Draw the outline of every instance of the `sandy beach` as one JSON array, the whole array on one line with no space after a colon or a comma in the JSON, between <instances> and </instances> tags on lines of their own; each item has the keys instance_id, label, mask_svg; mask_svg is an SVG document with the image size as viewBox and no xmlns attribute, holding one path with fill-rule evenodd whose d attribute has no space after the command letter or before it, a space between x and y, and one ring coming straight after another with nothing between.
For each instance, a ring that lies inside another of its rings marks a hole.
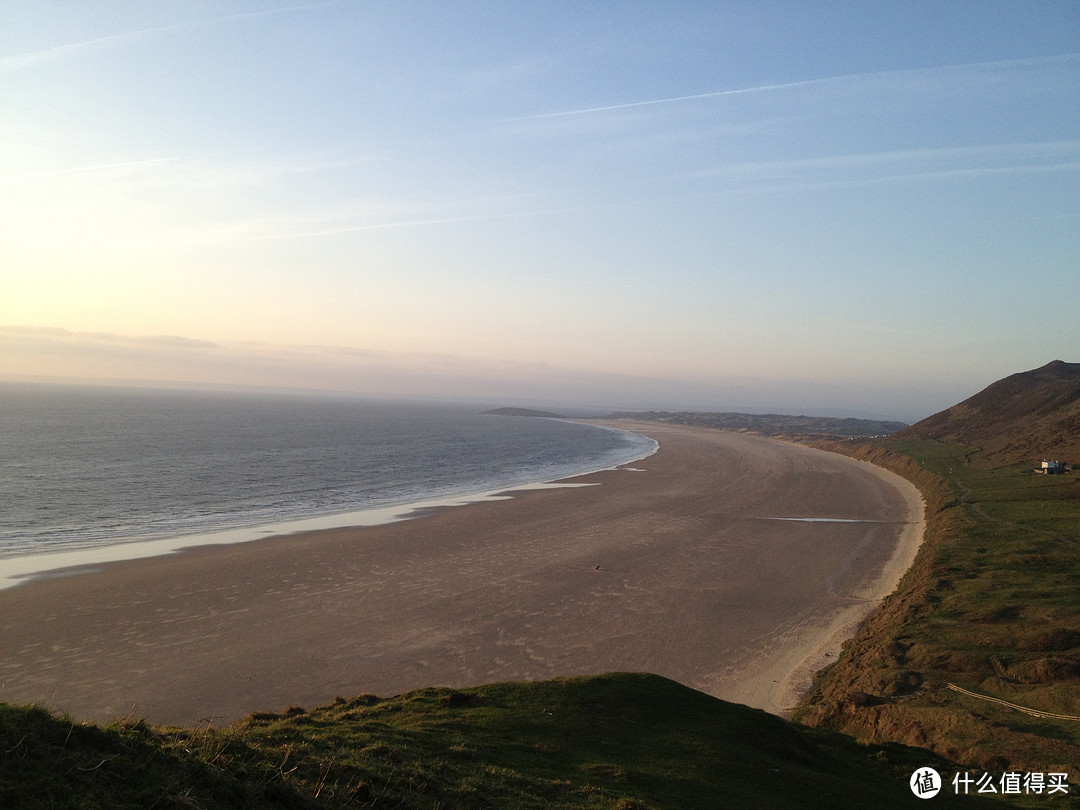
<instances>
[{"instance_id":1,"label":"sandy beach","mask_svg":"<svg viewBox=\"0 0 1080 810\"><path fill-rule=\"evenodd\" d=\"M93 572L41 579L0 592L0 701L37 702L98 722L128 715L157 723L225 725L253 711L325 704L340 696L370 693L387 696L423 686L458 686L626 670L655 672L718 697L785 714L868 613L894 588L922 541L922 502L915 487L887 471L846 457L753 436L670 425L617 423L660 441L658 453L624 468L571 479L591 486L523 491L508 499L440 509L413 519L381 526L328 530L112 564Z\"/></svg>"}]
</instances>

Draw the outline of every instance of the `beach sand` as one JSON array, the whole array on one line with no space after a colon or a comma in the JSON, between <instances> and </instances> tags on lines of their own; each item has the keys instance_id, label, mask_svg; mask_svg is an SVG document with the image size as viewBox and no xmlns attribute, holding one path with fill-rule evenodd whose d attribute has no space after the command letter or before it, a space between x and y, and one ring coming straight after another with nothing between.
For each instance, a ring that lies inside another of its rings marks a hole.
<instances>
[{"instance_id":1,"label":"beach sand","mask_svg":"<svg viewBox=\"0 0 1080 810\"><path fill-rule=\"evenodd\" d=\"M651 671L718 697L784 714L792 708L818 670L898 581L921 543L922 502L915 487L889 472L846 457L758 437L688 427L617 422L660 441L659 452L628 467L569 480L597 486L528 490L508 499L440 509L411 520L373 527L328 530L112 564L90 573L40 579L0 593L0 701L35 702L97 722L127 716L164 724L227 724L251 712L318 705L365 692L387 697L413 688L441 685L463 687L504 680L531 680L614 671ZM809 517L869 521L840 523L774 520Z\"/></svg>"}]
</instances>

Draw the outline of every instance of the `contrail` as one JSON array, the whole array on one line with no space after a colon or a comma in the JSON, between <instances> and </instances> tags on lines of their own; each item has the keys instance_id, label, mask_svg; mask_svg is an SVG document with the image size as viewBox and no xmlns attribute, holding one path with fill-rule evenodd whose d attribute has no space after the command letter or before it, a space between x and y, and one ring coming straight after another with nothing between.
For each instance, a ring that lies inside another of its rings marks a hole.
<instances>
[{"instance_id":1,"label":"contrail","mask_svg":"<svg viewBox=\"0 0 1080 810\"><path fill-rule=\"evenodd\" d=\"M768 85L764 85L747 88L735 89L623 103L524 116L507 120L530 120L579 115L645 106L667 104L691 100L758 93L810 85L835 80L831 78L826 78Z\"/></svg>"},{"instance_id":2,"label":"contrail","mask_svg":"<svg viewBox=\"0 0 1080 810\"><path fill-rule=\"evenodd\" d=\"M671 104L685 101L772 92L804 87L862 79L915 75L950 70L963 70L994 67L1016 67L1059 62L1074 61L1080 58L1080 53L1067 53L1057 55L991 62L946 65L900 70L847 74L791 82L760 85L750 87L598 106L515 117L503 120L517 121L576 116L646 106Z\"/></svg>"}]
</instances>

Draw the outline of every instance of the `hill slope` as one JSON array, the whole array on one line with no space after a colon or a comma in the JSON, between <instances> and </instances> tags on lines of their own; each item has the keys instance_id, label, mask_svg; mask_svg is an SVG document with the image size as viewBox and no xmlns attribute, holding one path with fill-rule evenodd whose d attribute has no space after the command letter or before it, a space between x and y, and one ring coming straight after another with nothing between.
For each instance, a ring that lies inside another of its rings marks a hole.
<instances>
[{"instance_id":1,"label":"hill slope","mask_svg":"<svg viewBox=\"0 0 1080 810\"><path fill-rule=\"evenodd\" d=\"M430 688L383 700L367 695L309 711L294 707L280 714L257 714L225 730L152 729L137 723L102 729L55 717L40 709L19 709L0 705L0 805L7 807L205 807L606 808L628 810L738 806L744 808L908 807L917 803L907 783L914 770L934 766L948 781L956 768L926 751L891 744L863 746L837 733L794 726L761 711L720 701L655 675L620 674L523 684L495 684L461 692ZM955 796L951 787L937 796L935 806L990 807L976 796Z\"/></svg>"},{"instance_id":2,"label":"hill slope","mask_svg":"<svg viewBox=\"0 0 1080 810\"><path fill-rule=\"evenodd\" d=\"M1067 363L1056 360L1040 368L1011 375L994 383L975 395L896 434L895 439L932 439L984 448L983 459L1000 464L1035 462L1045 458L1080 461L1080 363Z\"/></svg>"}]
</instances>

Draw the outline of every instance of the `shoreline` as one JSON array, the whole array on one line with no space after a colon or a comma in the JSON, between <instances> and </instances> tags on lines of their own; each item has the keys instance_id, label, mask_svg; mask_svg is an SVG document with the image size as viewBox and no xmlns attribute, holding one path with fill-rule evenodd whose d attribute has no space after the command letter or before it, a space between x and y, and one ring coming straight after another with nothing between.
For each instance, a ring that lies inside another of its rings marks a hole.
<instances>
[{"instance_id":1,"label":"shoreline","mask_svg":"<svg viewBox=\"0 0 1080 810\"><path fill-rule=\"evenodd\" d=\"M844 643L855 636L859 629L888 596L895 591L914 561L923 542L926 527L925 498L913 483L899 474L871 462L780 439L759 436L762 440L812 450L848 459L879 480L894 488L904 499L906 514L892 554L878 575L867 577L852 595L852 603L831 616L797 626L775 646L788 649L759 679L756 685L741 687L742 702L787 719L810 690L816 673L837 661ZM848 522L844 519L784 517L774 519L797 521ZM651 422L637 422L637 429L644 430Z\"/></svg>"},{"instance_id":2,"label":"shoreline","mask_svg":"<svg viewBox=\"0 0 1080 810\"><path fill-rule=\"evenodd\" d=\"M779 684L772 698L774 713L786 719L810 691L816 674L836 661L842 650L843 644L855 636L859 629L890 594L894 592L914 561L923 542L926 524L925 499L916 486L900 475L866 461L858 461L904 494L908 511L908 522L901 530L893 553L877 578L868 578L853 596L855 602L822 625L811 630L810 636L795 646L789 661L777 671Z\"/></svg>"},{"instance_id":3,"label":"shoreline","mask_svg":"<svg viewBox=\"0 0 1080 810\"><path fill-rule=\"evenodd\" d=\"M620 671L651 671L721 698L784 714L791 709L801 667L813 675L816 658L877 605L869 599L892 591L921 541L910 497L865 462L778 440L653 423L622 424L660 441L660 451L623 467L560 481L593 486L523 490L508 499L437 509L410 520L364 528L323 530L236 545L199 547L180 554L113 563L88 576L40 579L0 592L0 645L9 652L0 664L0 701L38 702L99 722L130 714L158 723L223 725L254 711L331 702L337 694L395 694L423 686L455 686ZM842 523L760 519L778 517L850 520Z\"/></svg>"},{"instance_id":4,"label":"shoreline","mask_svg":"<svg viewBox=\"0 0 1080 810\"><path fill-rule=\"evenodd\" d=\"M104 544L0 557L0 591L40 579L79 575L97 571L100 567L111 563L177 554L199 547L245 543L321 530L379 526L420 517L431 510L511 498L518 492L536 489L576 486L564 480L615 469L647 458L659 450L654 439L652 448L646 453L600 467L589 467L560 478L417 499L400 503L275 521L247 526L238 526L173 536L123 540ZM583 424L590 424L598 429L635 433L615 426L568 419Z\"/></svg>"}]
</instances>

